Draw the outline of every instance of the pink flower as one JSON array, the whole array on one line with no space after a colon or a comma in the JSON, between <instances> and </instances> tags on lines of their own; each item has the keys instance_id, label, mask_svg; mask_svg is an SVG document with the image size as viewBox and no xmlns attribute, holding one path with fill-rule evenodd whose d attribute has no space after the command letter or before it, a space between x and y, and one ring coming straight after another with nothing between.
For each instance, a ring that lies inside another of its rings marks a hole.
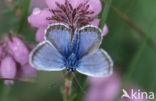
<instances>
[{"instance_id":1,"label":"pink flower","mask_svg":"<svg viewBox=\"0 0 156 101\"><path fill-rule=\"evenodd\" d=\"M14 78L16 75L16 64L12 57L10 56L8 56L4 58L1 62L1 67L0 65L1 69L0 67L1 71L1 76L4 78ZM14 82L11 80L5 80L5 84L8 85L12 84Z\"/></svg>"},{"instance_id":2,"label":"pink flower","mask_svg":"<svg viewBox=\"0 0 156 101\"><path fill-rule=\"evenodd\" d=\"M91 22L89 23L91 24L98 27L99 25L100 20L96 18L97 19L95 19Z\"/></svg>"},{"instance_id":3,"label":"pink flower","mask_svg":"<svg viewBox=\"0 0 156 101\"><path fill-rule=\"evenodd\" d=\"M45 33L45 28L47 28L48 24L59 22L61 22L67 24L74 30L77 28L84 26L88 24L92 24L98 26L99 24L99 19L96 18L96 16L100 13L102 8L100 0L46 0L46 2L48 6L49 7L42 10L38 9L40 8L35 8L32 13L28 18L28 22L33 26L39 28L37 31L36 36L37 41L43 41L44 31Z\"/></svg>"},{"instance_id":4,"label":"pink flower","mask_svg":"<svg viewBox=\"0 0 156 101\"><path fill-rule=\"evenodd\" d=\"M88 88L88 92L85 98L85 101L114 101L114 100L118 94L121 89L121 84L122 80L118 74L116 73L114 73L114 74L108 77L90 77L88 78L88 82L90 85L89 90ZM146 101L143 99L139 99L141 100L133 99L123 98L118 101ZM133 86L131 87L127 87L127 91L129 95L131 94L130 90L132 89L137 90L137 88Z\"/></svg>"},{"instance_id":5,"label":"pink flower","mask_svg":"<svg viewBox=\"0 0 156 101\"><path fill-rule=\"evenodd\" d=\"M28 62L29 52L27 48L23 42L17 37L12 37L12 39L8 41L8 45L11 51L13 56L14 56L15 60L21 64L26 64Z\"/></svg>"},{"instance_id":6,"label":"pink flower","mask_svg":"<svg viewBox=\"0 0 156 101\"><path fill-rule=\"evenodd\" d=\"M58 3L63 4L65 3L65 0L45 0L47 5L48 5L48 8L53 9L57 8L58 6L57 7L56 2L60 2Z\"/></svg>"},{"instance_id":7,"label":"pink flower","mask_svg":"<svg viewBox=\"0 0 156 101\"><path fill-rule=\"evenodd\" d=\"M121 80L119 76L118 75L114 73L114 74L108 77L89 77L88 80L91 87L90 88L86 97L86 101L113 101L113 100L117 94L120 89Z\"/></svg>"},{"instance_id":8,"label":"pink flower","mask_svg":"<svg viewBox=\"0 0 156 101\"><path fill-rule=\"evenodd\" d=\"M39 8L35 8L33 11L31 16L29 16L28 21L30 23L34 26L38 28L47 27L50 22L49 20L46 20L46 18L51 16L52 15L50 11L48 9L40 10Z\"/></svg>"},{"instance_id":9,"label":"pink flower","mask_svg":"<svg viewBox=\"0 0 156 101\"><path fill-rule=\"evenodd\" d=\"M0 43L0 76L3 78L11 79L18 78L18 79L21 78L27 78L34 77L36 74L36 69L32 68L29 64L29 60L28 62L29 56L29 52L31 51L34 46L34 45L31 44L27 46L28 45L25 45L19 37L15 37L9 36L9 39L8 37L3 39L3 40L0 41L1 45ZM13 84L13 80L5 80L5 84L8 85Z\"/></svg>"},{"instance_id":10,"label":"pink flower","mask_svg":"<svg viewBox=\"0 0 156 101\"><path fill-rule=\"evenodd\" d=\"M23 65L21 69L22 69L22 77L25 78L31 78L36 76L36 69L30 66L30 64L26 63L28 64Z\"/></svg>"},{"instance_id":11,"label":"pink flower","mask_svg":"<svg viewBox=\"0 0 156 101\"><path fill-rule=\"evenodd\" d=\"M109 27L105 24L102 31L102 36L104 36L109 32L108 28Z\"/></svg>"},{"instance_id":12,"label":"pink flower","mask_svg":"<svg viewBox=\"0 0 156 101\"><path fill-rule=\"evenodd\" d=\"M2 55L2 46L0 46L0 59Z\"/></svg>"},{"instance_id":13,"label":"pink flower","mask_svg":"<svg viewBox=\"0 0 156 101\"><path fill-rule=\"evenodd\" d=\"M40 42L44 40L44 36L45 28L39 28L36 33L36 40Z\"/></svg>"}]
</instances>

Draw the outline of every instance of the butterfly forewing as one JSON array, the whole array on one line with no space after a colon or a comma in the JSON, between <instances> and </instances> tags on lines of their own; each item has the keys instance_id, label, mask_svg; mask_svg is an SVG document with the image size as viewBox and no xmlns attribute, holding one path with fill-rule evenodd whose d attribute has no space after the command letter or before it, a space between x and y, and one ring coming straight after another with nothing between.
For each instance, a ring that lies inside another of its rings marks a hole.
<instances>
[{"instance_id":1,"label":"butterfly forewing","mask_svg":"<svg viewBox=\"0 0 156 101\"><path fill-rule=\"evenodd\" d=\"M65 68L63 60L64 57L63 57L51 43L47 41L40 43L32 52L30 56L30 61L31 65L39 70L52 71L57 71L65 69Z\"/></svg>"},{"instance_id":2,"label":"butterfly forewing","mask_svg":"<svg viewBox=\"0 0 156 101\"><path fill-rule=\"evenodd\" d=\"M62 55L67 56L69 55L71 47L71 36L72 32L70 28L66 25L61 23L55 23L57 24L53 24L48 27L46 31L45 38L45 40L47 40L51 42L54 46Z\"/></svg>"},{"instance_id":3,"label":"butterfly forewing","mask_svg":"<svg viewBox=\"0 0 156 101\"><path fill-rule=\"evenodd\" d=\"M75 32L79 34L78 40L78 44L77 55L80 57L82 57L91 53L97 50L99 47L101 43L102 39L101 33L100 29L96 27L91 25L86 25L88 26L83 27Z\"/></svg>"}]
</instances>

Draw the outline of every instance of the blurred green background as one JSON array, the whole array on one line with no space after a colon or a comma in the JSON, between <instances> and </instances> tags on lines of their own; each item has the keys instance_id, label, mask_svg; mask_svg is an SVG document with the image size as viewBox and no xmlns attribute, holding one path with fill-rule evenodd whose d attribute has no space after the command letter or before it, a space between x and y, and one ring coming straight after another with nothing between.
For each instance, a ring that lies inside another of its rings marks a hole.
<instances>
[{"instance_id":1,"label":"blurred green background","mask_svg":"<svg viewBox=\"0 0 156 101\"><path fill-rule=\"evenodd\" d=\"M121 76L124 80L128 80L128 82L133 82L141 88L146 91L151 91L156 92L156 46L152 44L156 41L156 0L112 0L112 6L109 11L108 17L106 21L108 25L109 29L109 34L104 37L103 44L100 46L103 48L111 55L115 63L114 69L120 72ZM33 79L35 79L35 83L31 83L17 82L9 88L4 86L2 79L0 82L0 92L1 96L0 99L5 96L12 101L62 101L61 90L64 85L64 76L62 72L38 72L37 77ZM26 21L26 17L33 11L29 8L28 14L26 13L22 18L17 16L14 11L10 6L5 0L0 0L0 37L2 38L6 35L11 31L18 32L19 35L23 36L25 42L28 43L35 42L36 44L35 37L35 29L31 29ZM29 4L29 0L14 0L23 11L27 12L27 8L26 4ZM76 74L81 84L84 84L85 80L84 81L85 76L78 74ZM75 83L74 84L74 88L79 89ZM124 15L128 15L126 17L130 18L126 20ZM55 86L50 87L52 83ZM11 89L9 94L7 92ZM103 5L104 7L104 3L102 1Z\"/></svg>"}]
</instances>

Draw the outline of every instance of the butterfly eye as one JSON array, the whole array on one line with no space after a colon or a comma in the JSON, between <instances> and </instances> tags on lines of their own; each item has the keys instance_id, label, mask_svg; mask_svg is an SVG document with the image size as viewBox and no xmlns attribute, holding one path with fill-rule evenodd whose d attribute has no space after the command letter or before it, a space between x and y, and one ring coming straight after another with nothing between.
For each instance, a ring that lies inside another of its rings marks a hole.
<instances>
[{"instance_id":1,"label":"butterfly eye","mask_svg":"<svg viewBox=\"0 0 156 101\"><path fill-rule=\"evenodd\" d=\"M67 68L67 70L70 74L71 73L75 71L75 68Z\"/></svg>"}]
</instances>

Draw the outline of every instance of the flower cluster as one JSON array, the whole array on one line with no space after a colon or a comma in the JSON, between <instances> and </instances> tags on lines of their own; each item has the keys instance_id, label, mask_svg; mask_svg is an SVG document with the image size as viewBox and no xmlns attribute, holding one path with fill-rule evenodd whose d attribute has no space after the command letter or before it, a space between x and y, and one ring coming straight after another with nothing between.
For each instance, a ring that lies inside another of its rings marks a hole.
<instances>
[{"instance_id":1,"label":"flower cluster","mask_svg":"<svg viewBox=\"0 0 156 101\"><path fill-rule=\"evenodd\" d=\"M90 85L90 88L88 90L87 97L86 95L85 101L114 101L114 100L118 95L119 91L120 93L122 80L120 77L117 73L114 73L114 74L108 77L90 77L89 76L88 81ZM125 98L120 98L122 99L118 101L146 101L143 99L131 99L127 98L123 97ZM128 86L126 90L129 91L132 89L133 89L137 91L136 88L137 87L132 86ZM130 94L131 94L131 92L127 92Z\"/></svg>"},{"instance_id":2,"label":"flower cluster","mask_svg":"<svg viewBox=\"0 0 156 101\"><path fill-rule=\"evenodd\" d=\"M73 31L73 33L75 29L86 25L89 24L91 24L97 26L99 25L99 21L101 21L97 18L96 18L99 13L100 13L102 8L100 0L59 0L59 2L56 1L58 0L46 0L46 2L48 6L49 7L42 10L38 9L40 8L35 8L32 13L28 18L28 22L33 26L38 28L37 32L36 33L36 40L40 42L44 40L44 32L48 25L54 23L59 22L64 23L69 25ZM102 35L106 35L108 33L108 29L106 24L103 29L103 31Z\"/></svg>"},{"instance_id":3,"label":"flower cluster","mask_svg":"<svg viewBox=\"0 0 156 101\"><path fill-rule=\"evenodd\" d=\"M36 70L30 66L28 61L29 59L29 52L31 51L32 47L32 45L28 46L25 45L19 37L15 36L15 37L10 36L6 38L3 38L5 39L0 41L0 64L1 62L0 67L0 77L5 78L12 78L10 79L15 78L25 78L34 77L36 74ZM13 82L13 80L5 80L5 84L8 85L12 84Z\"/></svg>"}]
</instances>

